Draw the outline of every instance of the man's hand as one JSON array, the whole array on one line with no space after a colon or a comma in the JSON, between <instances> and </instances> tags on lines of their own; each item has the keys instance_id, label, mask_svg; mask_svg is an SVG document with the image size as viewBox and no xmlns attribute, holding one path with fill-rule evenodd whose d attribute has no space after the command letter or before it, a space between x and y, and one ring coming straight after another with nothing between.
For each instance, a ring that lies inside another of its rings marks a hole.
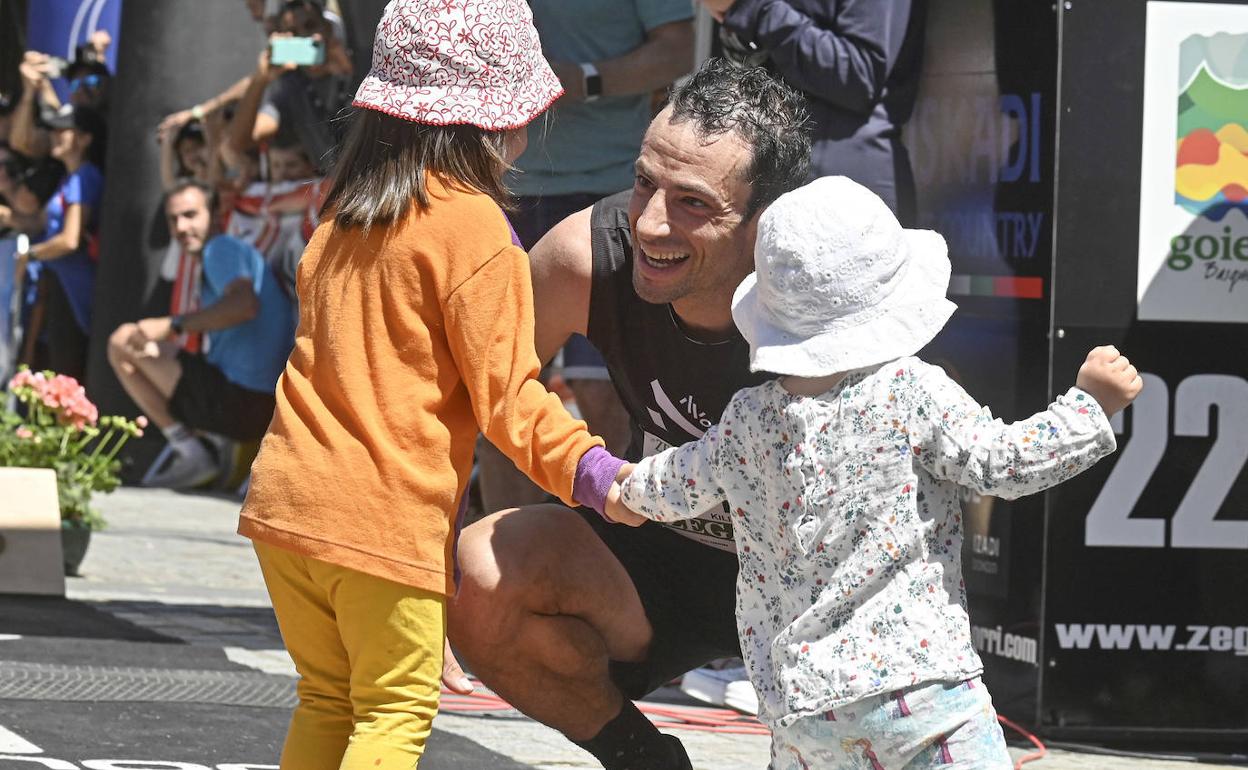
<instances>
[{"instance_id":1,"label":"man's hand","mask_svg":"<svg viewBox=\"0 0 1248 770\"><path fill-rule=\"evenodd\" d=\"M1090 351L1077 376L1076 386L1093 396L1101 406L1108 417L1120 411L1132 402L1142 390L1143 382L1136 369L1113 345L1097 347Z\"/></svg>"},{"instance_id":2,"label":"man's hand","mask_svg":"<svg viewBox=\"0 0 1248 770\"><path fill-rule=\"evenodd\" d=\"M736 0L697 0L704 6L705 6L712 16L717 21L722 22L726 14L734 4Z\"/></svg>"},{"instance_id":3,"label":"man's hand","mask_svg":"<svg viewBox=\"0 0 1248 770\"><path fill-rule=\"evenodd\" d=\"M171 317L157 317L142 319L136 322L137 330L144 344L148 342L156 342L170 338L172 334Z\"/></svg>"},{"instance_id":4,"label":"man's hand","mask_svg":"<svg viewBox=\"0 0 1248 770\"><path fill-rule=\"evenodd\" d=\"M474 687L458 662L447 639L444 643L444 660L442 674L442 684L451 691L458 694L469 694L474 691Z\"/></svg>"}]
</instances>

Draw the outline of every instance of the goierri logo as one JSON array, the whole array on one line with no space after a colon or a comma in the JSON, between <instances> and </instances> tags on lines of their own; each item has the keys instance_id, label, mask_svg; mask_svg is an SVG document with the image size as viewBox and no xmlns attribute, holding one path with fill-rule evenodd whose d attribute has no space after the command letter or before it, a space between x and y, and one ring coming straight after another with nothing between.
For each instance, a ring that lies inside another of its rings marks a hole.
<instances>
[{"instance_id":1,"label":"goierri logo","mask_svg":"<svg viewBox=\"0 0 1248 770\"><path fill-rule=\"evenodd\" d=\"M1141 184L1139 279L1139 318L1146 320L1248 322L1248 7L1209 3L1149 2L1146 42L1144 133Z\"/></svg>"}]
</instances>

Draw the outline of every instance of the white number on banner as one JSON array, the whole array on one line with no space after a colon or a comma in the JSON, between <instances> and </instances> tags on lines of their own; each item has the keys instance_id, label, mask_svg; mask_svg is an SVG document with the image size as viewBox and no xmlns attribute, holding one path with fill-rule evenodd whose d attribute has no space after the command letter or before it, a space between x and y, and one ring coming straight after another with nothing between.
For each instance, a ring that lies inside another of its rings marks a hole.
<instances>
[{"instance_id":1,"label":"white number on banner","mask_svg":"<svg viewBox=\"0 0 1248 770\"><path fill-rule=\"evenodd\" d=\"M1209 374L1189 376L1175 391L1175 435L1204 437L1216 432L1216 441L1170 521L1170 546L1177 548L1248 549L1248 521L1216 521L1216 516L1248 459L1248 382L1235 376ZM1169 395L1165 382L1155 374L1141 374L1145 388L1131 408L1132 437L1088 513L1085 526L1085 544L1089 546L1122 547L1165 547L1165 521L1158 519L1133 519L1129 517L1161 461L1168 443ZM1116 433L1123 433L1122 412L1111 421ZM1211 408L1217 406L1217 428L1211 427Z\"/></svg>"}]
</instances>

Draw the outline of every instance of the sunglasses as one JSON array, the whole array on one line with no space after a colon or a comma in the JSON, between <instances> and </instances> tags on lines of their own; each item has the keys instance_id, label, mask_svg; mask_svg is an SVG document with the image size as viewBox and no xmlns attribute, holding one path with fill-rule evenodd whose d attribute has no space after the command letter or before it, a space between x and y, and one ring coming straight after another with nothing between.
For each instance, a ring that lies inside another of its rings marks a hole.
<instances>
[{"instance_id":1,"label":"sunglasses","mask_svg":"<svg viewBox=\"0 0 1248 770\"><path fill-rule=\"evenodd\" d=\"M84 87L94 89L99 87L103 80L102 76L95 74L75 78L69 81L69 87L71 92L75 92Z\"/></svg>"}]
</instances>

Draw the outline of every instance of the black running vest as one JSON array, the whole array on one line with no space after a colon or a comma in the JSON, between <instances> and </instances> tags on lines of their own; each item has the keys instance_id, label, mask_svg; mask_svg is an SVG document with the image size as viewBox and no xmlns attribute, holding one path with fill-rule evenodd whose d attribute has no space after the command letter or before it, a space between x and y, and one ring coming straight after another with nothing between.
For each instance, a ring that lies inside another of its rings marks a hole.
<instances>
[{"instance_id":1,"label":"black running vest","mask_svg":"<svg viewBox=\"0 0 1248 770\"><path fill-rule=\"evenodd\" d=\"M627 456L631 461L698 438L717 421L736 391L765 382L767 375L749 372L749 345L734 328L730 337L722 342L706 343L690 339L682 330L671 306L647 303L637 296L632 283L633 254L627 213L631 192L625 191L598 202L592 209L591 232L593 266L588 338L603 355L613 384L630 416L632 436ZM700 518L668 525L694 540L725 550L735 550L731 522L726 510L717 508Z\"/></svg>"}]
</instances>

